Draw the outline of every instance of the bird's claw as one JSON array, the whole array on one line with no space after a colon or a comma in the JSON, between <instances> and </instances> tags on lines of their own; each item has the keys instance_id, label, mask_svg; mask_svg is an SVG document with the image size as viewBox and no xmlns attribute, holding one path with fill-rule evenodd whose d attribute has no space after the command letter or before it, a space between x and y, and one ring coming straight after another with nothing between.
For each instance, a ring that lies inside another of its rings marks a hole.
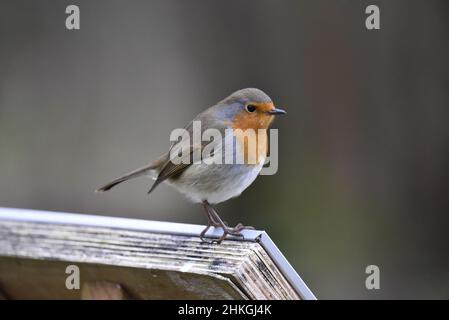
<instances>
[{"instance_id":1,"label":"bird's claw","mask_svg":"<svg viewBox=\"0 0 449 320\"><path fill-rule=\"evenodd\" d=\"M226 225L225 227L222 226L218 224L208 224L208 226L201 232L200 237L200 238L203 242L220 244L226 237L228 234L231 235L244 239L244 235L241 232L242 230L247 229L254 229L254 227L250 226L245 226L241 223L239 223L234 227L230 227ZM205 235L211 226L217 227L221 227L223 229L223 233L220 237L219 239L207 240L205 239Z\"/></svg>"},{"instance_id":2,"label":"bird's claw","mask_svg":"<svg viewBox=\"0 0 449 320\"><path fill-rule=\"evenodd\" d=\"M211 221L209 221L208 224L205 229L201 232L199 236L202 242L205 242L211 244L217 242L214 240L208 240L205 236L205 235L210 228L211 227L215 227L213 228L220 227L222 226L218 223Z\"/></svg>"},{"instance_id":3,"label":"bird's claw","mask_svg":"<svg viewBox=\"0 0 449 320\"><path fill-rule=\"evenodd\" d=\"M211 241L205 239L204 237L206 233L211 226L212 225L208 224L205 229L201 232L199 236L202 242L204 242L211 243Z\"/></svg>"}]
</instances>

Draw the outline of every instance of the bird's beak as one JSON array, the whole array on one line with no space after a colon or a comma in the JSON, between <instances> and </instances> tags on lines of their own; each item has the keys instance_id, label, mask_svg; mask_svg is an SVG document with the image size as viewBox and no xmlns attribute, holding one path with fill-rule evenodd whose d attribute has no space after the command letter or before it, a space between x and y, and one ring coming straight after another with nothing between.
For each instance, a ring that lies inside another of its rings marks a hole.
<instances>
[{"instance_id":1,"label":"bird's beak","mask_svg":"<svg viewBox=\"0 0 449 320\"><path fill-rule=\"evenodd\" d=\"M286 114L286 111L282 109L277 108L273 108L275 109L272 109L266 112L269 114L272 115L282 115Z\"/></svg>"}]
</instances>

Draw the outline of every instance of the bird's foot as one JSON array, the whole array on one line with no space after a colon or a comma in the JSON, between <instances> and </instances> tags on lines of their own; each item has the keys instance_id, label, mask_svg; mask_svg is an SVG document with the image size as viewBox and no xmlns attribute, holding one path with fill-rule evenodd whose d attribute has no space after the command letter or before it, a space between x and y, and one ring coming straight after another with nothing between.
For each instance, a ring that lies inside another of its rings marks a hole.
<instances>
[{"instance_id":1,"label":"bird's foot","mask_svg":"<svg viewBox=\"0 0 449 320\"><path fill-rule=\"evenodd\" d=\"M208 224L205 229L201 232L199 236L202 242L210 243L214 243L214 241L209 239L205 238L205 235L210 228L211 227L215 227L213 228L220 227L222 226L218 223L211 221L209 221Z\"/></svg>"},{"instance_id":2,"label":"bird's foot","mask_svg":"<svg viewBox=\"0 0 449 320\"><path fill-rule=\"evenodd\" d=\"M205 242L211 243L215 243L219 244L225 239L228 234L234 236L240 237L244 237L241 231L245 229L254 229L254 227L250 226L245 226L241 223L239 223L234 227L230 227L226 224L225 226L218 224L210 224L202 231L200 235L200 239ZM221 227L223 230L223 234L219 237L221 238L217 239L209 240L204 237L206 233L211 226L217 227Z\"/></svg>"},{"instance_id":3,"label":"bird's foot","mask_svg":"<svg viewBox=\"0 0 449 320\"><path fill-rule=\"evenodd\" d=\"M221 237L217 240L214 241L218 244L219 244L225 239L228 234L231 235L239 237L244 238L243 234L241 232L242 230L247 229L254 229L254 227L250 226L246 226L241 223L238 223L235 227L231 227L225 226L227 227L222 227L223 229L223 233Z\"/></svg>"}]
</instances>

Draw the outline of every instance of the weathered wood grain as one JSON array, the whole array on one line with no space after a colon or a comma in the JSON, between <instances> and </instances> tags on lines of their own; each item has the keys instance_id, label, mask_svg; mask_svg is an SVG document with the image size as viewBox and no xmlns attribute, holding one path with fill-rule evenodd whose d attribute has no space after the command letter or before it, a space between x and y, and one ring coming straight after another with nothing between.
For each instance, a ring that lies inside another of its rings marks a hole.
<instances>
[{"instance_id":1,"label":"weathered wood grain","mask_svg":"<svg viewBox=\"0 0 449 320\"><path fill-rule=\"evenodd\" d=\"M70 264L76 264L80 268L82 285L99 281L105 281L121 285L130 296L137 299L299 299L298 295L259 243L250 241L227 240L219 245L201 242L197 237L124 230L113 228L73 225L52 224L18 221L0 221L0 285L10 298L49 298L77 299L81 297L81 292L65 289L65 267Z\"/></svg>"}]
</instances>

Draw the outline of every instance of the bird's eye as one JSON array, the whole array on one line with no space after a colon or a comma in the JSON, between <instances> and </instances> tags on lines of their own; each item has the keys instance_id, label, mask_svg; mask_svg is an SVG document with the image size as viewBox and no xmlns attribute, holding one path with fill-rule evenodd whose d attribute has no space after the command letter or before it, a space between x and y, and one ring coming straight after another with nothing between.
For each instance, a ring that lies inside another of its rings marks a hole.
<instances>
[{"instance_id":1,"label":"bird's eye","mask_svg":"<svg viewBox=\"0 0 449 320\"><path fill-rule=\"evenodd\" d=\"M257 108L253 105L247 105L246 108L247 111L251 113L255 111L256 109Z\"/></svg>"}]
</instances>

